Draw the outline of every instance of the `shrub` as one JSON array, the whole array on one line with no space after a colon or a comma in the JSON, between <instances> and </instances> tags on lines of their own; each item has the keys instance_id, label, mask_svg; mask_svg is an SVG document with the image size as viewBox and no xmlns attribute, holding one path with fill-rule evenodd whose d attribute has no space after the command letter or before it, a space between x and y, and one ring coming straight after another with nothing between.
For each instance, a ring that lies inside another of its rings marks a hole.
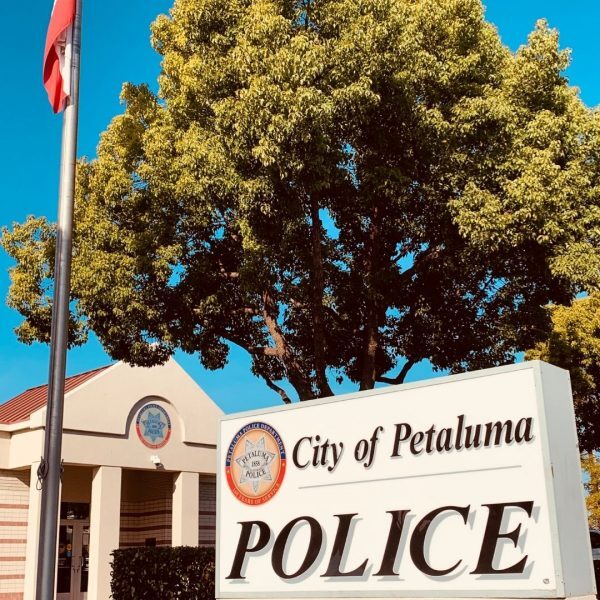
<instances>
[{"instance_id":1,"label":"shrub","mask_svg":"<svg viewBox=\"0 0 600 600\"><path fill-rule=\"evenodd\" d=\"M214 600L214 549L195 547L137 547L126 549L120 549L113 552L111 579L112 599L117 600Z\"/></svg>"}]
</instances>

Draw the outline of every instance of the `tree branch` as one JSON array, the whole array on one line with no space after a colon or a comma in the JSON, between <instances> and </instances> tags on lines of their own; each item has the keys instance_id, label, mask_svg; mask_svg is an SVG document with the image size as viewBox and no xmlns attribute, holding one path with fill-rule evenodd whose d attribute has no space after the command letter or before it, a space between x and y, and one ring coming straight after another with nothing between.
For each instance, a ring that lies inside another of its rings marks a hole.
<instances>
[{"instance_id":1,"label":"tree branch","mask_svg":"<svg viewBox=\"0 0 600 600\"><path fill-rule=\"evenodd\" d=\"M277 357L281 356L280 350L276 348L268 346L264 347L258 346L252 346L248 348L249 352L253 354L259 354L264 356Z\"/></svg>"},{"instance_id":2,"label":"tree branch","mask_svg":"<svg viewBox=\"0 0 600 600\"><path fill-rule=\"evenodd\" d=\"M275 348L269 347L251 346L241 338L229 332L219 332L224 338L246 350L251 356L254 356L260 354L264 356L277 356L279 351ZM274 383L272 379L267 376L264 372L257 370L257 374L263 379L268 387L279 395L285 404L290 404L291 400L284 389Z\"/></svg>"},{"instance_id":3,"label":"tree branch","mask_svg":"<svg viewBox=\"0 0 600 600\"><path fill-rule=\"evenodd\" d=\"M274 383L270 378L265 375L261 373L261 377L265 380L267 386L272 390L279 394L282 400L286 404L291 404L291 400L284 389Z\"/></svg>"},{"instance_id":4,"label":"tree branch","mask_svg":"<svg viewBox=\"0 0 600 600\"><path fill-rule=\"evenodd\" d=\"M277 356L277 349L270 347L264 347L252 346L246 343L243 339L228 332L221 332L221 334L224 338L246 350L251 356L254 356L260 354L267 356ZM268 387L279 395L285 404L290 404L291 400L284 389L274 383L275 382L264 373L258 370L257 373L265 382Z\"/></svg>"},{"instance_id":5,"label":"tree branch","mask_svg":"<svg viewBox=\"0 0 600 600\"><path fill-rule=\"evenodd\" d=\"M322 307L325 312L334 320L340 325L343 326L346 324L340 315L330 306L323 304ZM291 298L289 302L290 306L299 309L309 310L309 306L305 303L303 303L295 299Z\"/></svg>"},{"instance_id":6,"label":"tree branch","mask_svg":"<svg viewBox=\"0 0 600 600\"><path fill-rule=\"evenodd\" d=\"M396 377L392 378L381 376L377 377L375 381L382 383L386 383L394 385L403 383L406 376L410 370L416 363L416 361L409 359L404 365L399 373Z\"/></svg>"},{"instance_id":7,"label":"tree branch","mask_svg":"<svg viewBox=\"0 0 600 600\"><path fill-rule=\"evenodd\" d=\"M219 335L244 349L253 356L262 356L277 357L281 356L280 350L274 347L266 346L253 346L249 344L244 340L238 336L228 331L220 331Z\"/></svg>"},{"instance_id":8,"label":"tree branch","mask_svg":"<svg viewBox=\"0 0 600 600\"><path fill-rule=\"evenodd\" d=\"M421 270L430 263L440 257L442 248L438 246L435 247L426 249L426 250L416 256L412 265L407 269L400 273L399 278L401 282L405 283L409 280L420 270Z\"/></svg>"},{"instance_id":9,"label":"tree branch","mask_svg":"<svg viewBox=\"0 0 600 600\"><path fill-rule=\"evenodd\" d=\"M269 293L265 291L263 294L263 320L272 338L276 348L279 353L277 356L285 368L289 381L296 390L301 401L312 399L313 395L313 389L310 381L305 375L290 349L278 323L276 317L277 311L277 307Z\"/></svg>"},{"instance_id":10,"label":"tree branch","mask_svg":"<svg viewBox=\"0 0 600 600\"><path fill-rule=\"evenodd\" d=\"M260 313L255 309L251 307L243 307L241 308L233 309L231 314L244 314L252 316L256 316Z\"/></svg>"},{"instance_id":11,"label":"tree branch","mask_svg":"<svg viewBox=\"0 0 600 600\"><path fill-rule=\"evenodd\" d=\"M266 291L263 295L264 304L261 316L276 346L255 346L241 336L222 327L216 333L225 339L235 344L245 350L254 358L261 356L275 358L284 368L289 381L298 394L300 400L308 400L314 397L310 381L306 379L300 366L292 354L274 315L277 309L269 294ZM290 401L286 393L262 372L257 371L257 375L263 378L270 389L277 392L285 402ZM258 314L258 310L254 314Z\"/></svg>"}]
</instances>

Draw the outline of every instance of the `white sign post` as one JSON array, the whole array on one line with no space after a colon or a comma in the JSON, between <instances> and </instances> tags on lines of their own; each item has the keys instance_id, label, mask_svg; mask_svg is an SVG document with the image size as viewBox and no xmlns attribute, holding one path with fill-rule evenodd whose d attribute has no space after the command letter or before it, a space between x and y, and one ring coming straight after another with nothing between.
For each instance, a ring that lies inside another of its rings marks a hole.
<instances>
[{"instance_id":1,"label":"white sign post","mask_svg":"<svg viewBox=\"0 0 600 600\"><path fill-rule=\"evenodd\" d=\"M222 417L218 453L217 598L367 597L548 598L592 596L595 590L574 417L568 373L539 361L266 410Z\"/></svg>"}]
</instances>

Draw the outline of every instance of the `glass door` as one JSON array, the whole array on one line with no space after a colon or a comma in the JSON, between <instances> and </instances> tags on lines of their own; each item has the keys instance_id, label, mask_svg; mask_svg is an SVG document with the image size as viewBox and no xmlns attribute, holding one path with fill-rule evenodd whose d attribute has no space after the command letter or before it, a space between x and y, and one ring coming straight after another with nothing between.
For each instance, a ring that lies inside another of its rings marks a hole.
<instances>
[{"instance_id":1,"label":"glass door","mask_svg":"<svg viewBox=\"0 0 600 600\"><path fill-rule=\"evenodd\" d=\"M72 600L72 598L73 562L74 521L61 521L59 529L58 557L57 580L57 600Z\"/></svg>"},{"instance_id":2,"label":"glass door","mask_svg":"<svg viewBox=\"0 0 600 600\"><path fill-rule=\"evenodd\" d=\"M66 520L60 522L59 535L57 581L57 593L56 600L86 600L87 596L89 569L89 521Z\"/></svg>"},{"instance_id":3,"label":"glass door","mask_svg":"<svg viewBox=\"0 0 600 600\"><path fill-rule=\"evenodd\" d=\"M76 535L79 539L78 547L80 552L79 561L80 559L80 574L79 593L78 600L86 600L87 598L89 571L89 522L80 522L76 528Z\"/></svg>"}]
</instances>

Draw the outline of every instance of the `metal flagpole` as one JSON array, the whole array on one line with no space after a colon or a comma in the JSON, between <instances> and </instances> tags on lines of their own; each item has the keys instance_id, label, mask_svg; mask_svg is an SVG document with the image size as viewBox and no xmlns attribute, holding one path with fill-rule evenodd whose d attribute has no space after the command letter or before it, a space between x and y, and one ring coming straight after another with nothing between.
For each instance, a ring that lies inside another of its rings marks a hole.
<instances>
[{"instance_id":1,"label":"metal flagpole","mask_svg":"<svg viewBox=\"0 0 600 600\"><path fill-rule=\"evenodd\" d=\"M44 453L38 474L42 487L42 495L37 573L37 600L54 600L61 475L62 468L61 461L63 414L67 344L68 336L72 240L78 119L82 0L77 0L75 19L72 31L72 54L70 92L64 114L63 123L58 215L56 246L54 288L50 354L48 397L45 432Z\"/></svg>"}]
</instances>

